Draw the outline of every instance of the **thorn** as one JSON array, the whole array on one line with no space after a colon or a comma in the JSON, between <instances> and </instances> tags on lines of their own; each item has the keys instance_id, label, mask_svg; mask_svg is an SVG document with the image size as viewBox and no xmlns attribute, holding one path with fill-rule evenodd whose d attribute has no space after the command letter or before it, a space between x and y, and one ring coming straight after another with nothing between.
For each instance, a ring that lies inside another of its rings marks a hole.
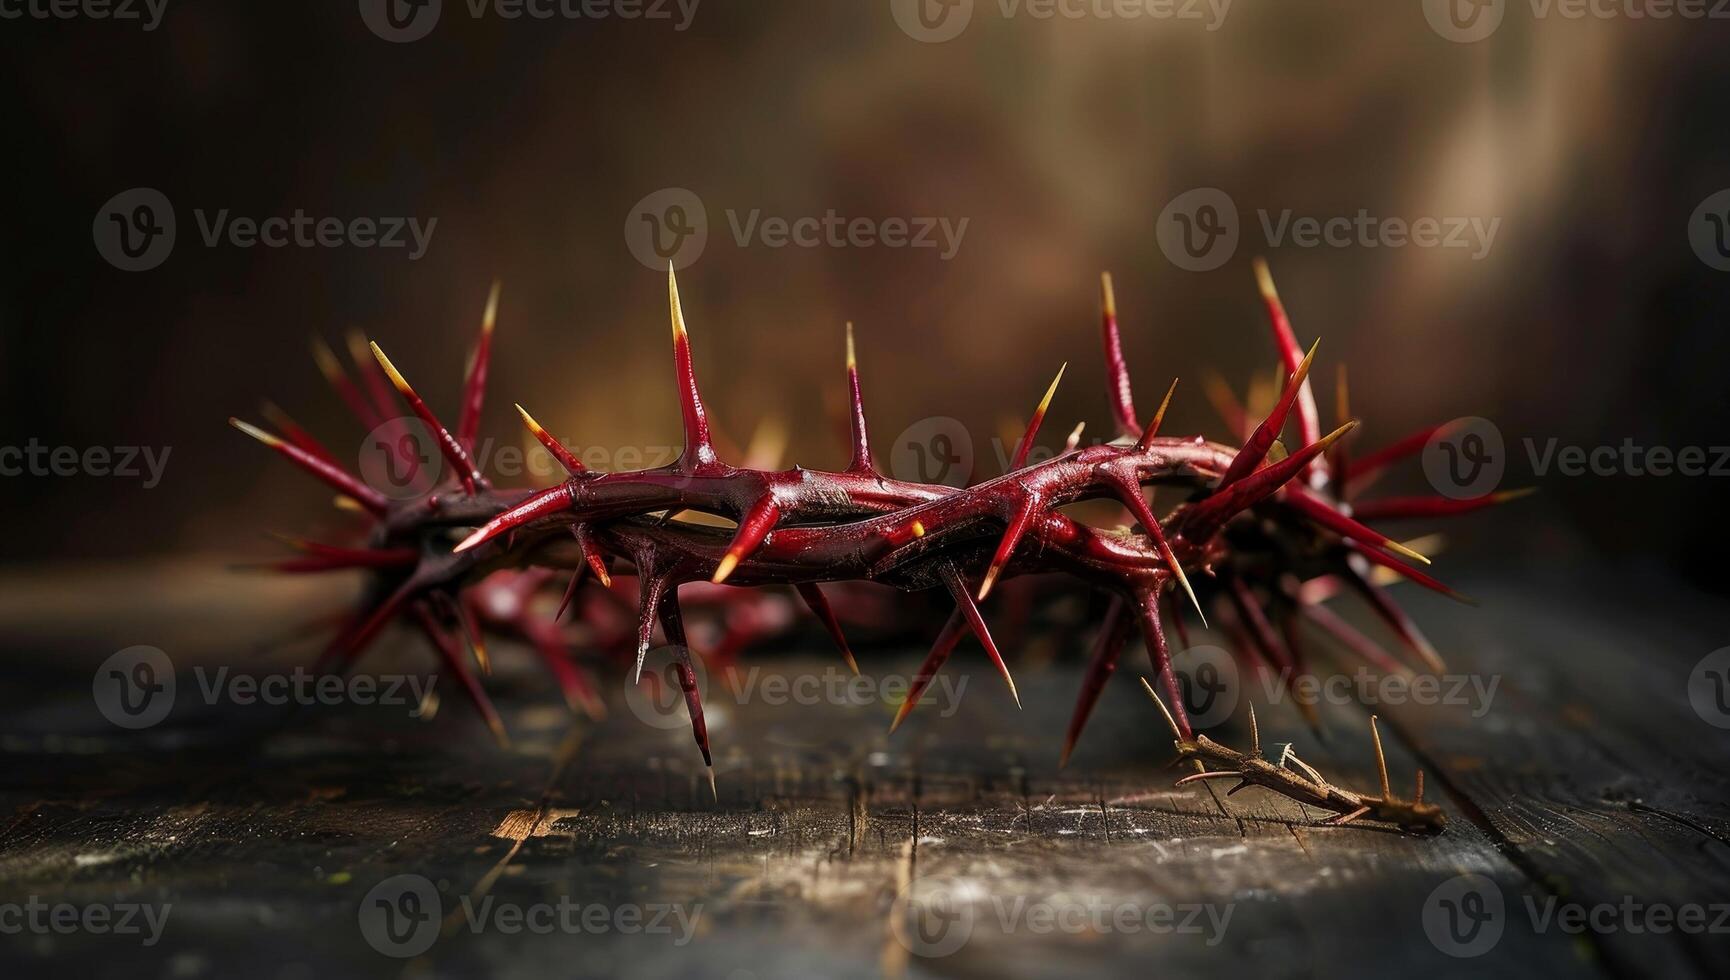
<instances>
[{"instance_id":1,"label":"thorn","mask_svg":"<svg viewBox=\"0 0 1730 980\"><path fill-rule=\"evenodd\" d=\"M373 341L369 348L398 392L408 403L412 411L433 434L445 459L456 471L467 493L473 495L478 485L485 481L475 469L466 451L455 437L445 428L385 354L377 343Z\"/></svg>"},{"instance_id":2,"label":"thorn","mask_svg":"<svg viewBox=\"0 0 1730 980\"><path fill-rule=\"evenodd\" d=\"M553 618L555 622L562 618L572 602L579 586L586 573L586 568L579 567L572 575L568 585L563 594L561 602Z\"/></svg>"},{"instance_id":3,"label":"thorn","mask_svg":"<svg viewBox=\"0 0 1730 980\"><path fill-rule=\"evenodd\" d=\"M994 583L1010 560L1017 545L1031 524L1042 502L1039 497L1029 493L1017 512L1010 520L996 552L986 572L977 595L978 601L984 601L989 594Z\"/></svg>"},{"instance_id":4,"label":"thorn","mask_svg":"<svg viewBox=\"0 0 1730 980\"><path fill-rule=\"evenodd\" d=\"M1050 404L1060 384L1067 367L1066 361L1061 367L1032 416L1017 449L1010 466L1011 470L1020 469L1026 462Z\"/></svg>"},{"instance_id":5,"label":"thorn","mask_svg":"<svg viewBox=\"0 0 1730 980\"><path fill-rule=\"evenodd\" d=\"M1137 424L1129 375L1122 349L1113 281L1109 271L1101 274L1102 338L1111 400L1119 434L1123 436L1135 436L1142 428Z\"/></svg>"},{"instance_id":6,"label":"thorn","mask_svg":"<svg viewBox=\"0 0 1730 980\"><path fill-rule=\"evenodd\" d=\"M1385 801L1391 800L1391 793L1389 776L1381 738L1379 732L1378 719L1377 715L1371 715L1370 722L1381 788L1381 798Z\"/></svg>"},{"instance_id":7,"label":"thorn","mask_svg":"<svg viewBox=\"0 0 1730 980\"><path fill-rule=\"evenodd\" d=\"M1065 452L1073 451L1080 443L1086 424L1084 421L1078 423L1066 439L1065 446Z\"/></svg>"},{"instance_id":8,"label":"thorn","mask_svg":"<svg viewBox=\"0 0 1730 980\"><path fill-rule=\"evenodd\" d=\"M1252 755L1257 758L1261 758L1262 756L1258 722L1252 702L1249 706L1249 718L1251 733Z\"/></svg>"},{"instance_id":9,"label":"thorn","mask_svg":"<svg viewBox=\"0 0 1730 980\"><path fill-rule=\"evenodd\" d=\"M573 453L539 424L519 403L515 407L530 432L554 457L570 475L574 476L584 473L587 469Z\"/></svg>"},{"instance_id":10,"label":"thorn","mask_svg":"<svg viewBox=\"0 0 1730 980\"><path fill-rule=\"evenodd\" d=\"M1144 498L1140 485L1129 478L1120 476L1111 478L1121 500L1141 524L1170 568L1197 612L1204 627L1207 628L1207 620L1197 597L1159 522Z\"/></svg>"},{"instance_id":11,"label":"thorn","mask_svg":"<svg viewBox=\"0 0 1730 980\"><path fill-rule=\"evenodd\" d=\"M231 425L240 431L252 437L272 449L280 449L286 445L283 440L235 417L231 417L229 421Z\"/></svg>"},{"instance_id":12,"label":"thorn","mask_svg":"<svg viewBox=\"0 0 1730 980\"><path fill-rule=\"evenodd\" d=\"M676 271L669 260L668 294L671 312L671 326L674 348L676 379L678 385L685 438L684 451L678 464L688 470L706 468L719 462L711 440L710 428L695 377L688 335L676 278Z\"/></svg>"},{"instance_id":13,"label":"thorn","mask_svg":"<svg viewBox=\"0 0 1730 980\"><path fill-rule=\"evenodd\" d=\"M1220 481L1218 489L1224 489L1255 471L1266 457L1274 442L1278 439L1303 383L1306 379L1319 344L1319 338L1288 379L1286 386L1274 408L1258 426L1235 457Z\"/></svg>"},{"instance_id":14,"label":"thorn","mask_svg":"<svg viewBox=\"0 0 1730 980\"><path fill-rule=\"evenodd\" d=\"M452 550L457 553L469 550L491 540L499 535L536 520L570 509L574 505L569 488L564 483L539 492L517 505L503 512L472 533Z\"/></svg>"},{"instance_id":15,"label":"thorn","mask_svg":"<svg viewBox=\"0 0 1730 980\"><path fill-rule=\"evenodd\" d=\"M1183 737L1176 720L1172 713L1155 691L1145 676L1138 678L1145 692L1159 708L1167 723L1176 741L1182 741Z\"/></svg>"},{"instance_id":16,"label":"thorn","mask_svg":"<svg viewBox=\"0 0 1730 980\"><path fill-rule=\"evenodd\" d=\"M1420 768L1416 771L1415 778L1415 787L1413 801L1414 805L1423 803L1424 784L1424 770Z\"/></svg>"},{"instance_id":17,"label":"thorn","mask_svg":"<svg viewBox=\"0 0 1730 980\"><path fill-rule=\"evenodd\" d=\"M964 617L1007 685L1018 710L1021 704L1014 679L999 651L979 610L960 575L953 565L944 565L942 576Z\"/></svg>"},{"instance_id":18,"label":"thorn","mask_svg":"<svg viewBox=\"0 0 1730 980\"><path fill-rule=\"evenodd\" d=\"M855 657L848 644L842 628L827 599L817 585L809 583L796 585L796 590L811 610L816 615L840 650L854 676L860 676L860 671Z\"/></svg>"},{"instance_id":19,"label":"thorn","mask_svg":"<svg viewBox=\"0 0 1730 980\"><path fill-rule=\"evenodd\" d=\"M229 421L233 427L284 456L343 495L354 500L375 516L383 515L388 509L388 501L383 495L334 463L316 456L297 446L232 416Z\"/></svg>"},{"instance_id":20,"label":"thorn","mask_svg":"<svg viewBox=\"0 0 1730 980\"><path fill-rule=\"evenodd\" d=\"M713 802L718 803L718 791L715 771L712 765L706 767L708 779L708 783L711 790L712 798Z\"/></svg>"},{"instance_id":21,"label":"thorn","mask_svg":"<svg viewBox=\"0 0 1730 980\"><path fill-rule=\"evenodd\" d=\"M774 497L767 494L756 502L740 521L737 532L728 550L719 563L711 580L715 585L725 582L739 564L757 550L779 521L781 510Z\"/></svg>"},{"instance_id":22,"label":"thorn","mask_svg":"<svg viewBox=\"0 0 1730 980\"><path fill-rule=\"evenodd\" d=\"M949 617L915 676L913 681L889 728L889 734L893 735L917 703L958 643L965 627L962 610L958 607Z\"/></svg>"},{"instance_id":23,"label":"thorn","mask_svg":"<svg viewBox=\"0 0 1730 980\"><path fill-rule=\"evenodd\" d=\"M1150 447L1152 440L1156 437L1179 383L1179 379L1174 378L1158 410L1146 429L1142 434L1135 447L1134 451L1138 453L1145 452Z\"/></svg>"},{"instance_id":24,"label":"thorn","mask_svg":"<svg viewBox=\"0 0 1730 980\"><path fill-rule=\"evenodd\" d=\"M845 326L846 344L846 366L849 371L857 371L857 364L854 336L854 325L852 321L848 321Z\"/></svg>"},{"instance_id":25,"label":"thorn","mask_svg":"<svg viewBox=\"0 0 1730 980\"><path fill-rule=\"evenodd\" d=\"M867 473L874 470L871 454L854 343L853 322L847 322L846 329L847 368L851 416L851 431L853 451L848 472Z\"/></svg>"},{"instance_id":26,"label":"thorn","mask_svg":"<svg viewBox=\"0 0 1730 980\"><path fill-rule=\"evenodd\" d=\"M495 279L490 290L483 318L481 333L473 353L464 387L464 395L458 422L457 437L458 443L471 453L476 444L480 419L484 405L486 388L491 358L492 341L496 326L497 313L502 283Z\"/></svg>"}]
</instances>

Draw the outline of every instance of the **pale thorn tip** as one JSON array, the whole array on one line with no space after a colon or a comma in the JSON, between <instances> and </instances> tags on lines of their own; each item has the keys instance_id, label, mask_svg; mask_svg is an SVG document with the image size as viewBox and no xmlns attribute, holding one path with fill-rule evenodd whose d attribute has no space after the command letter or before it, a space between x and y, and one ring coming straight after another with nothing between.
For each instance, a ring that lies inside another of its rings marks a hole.
<instances>
[{"instance_id":1,"label":"pale thorn tip","mask_svg":"<svg viewBox=\"0 0 1730 980\"><path fill-rule=\"evenodd\" d=\"M1083 421L1078 423L1067 438L1065 444L1065 451L1072 451L1079 445L1082 438L1086 423Z\"/></svg>"},{"instance_id":2,"label":"pale thorn tip","mask_svg":"<svg viewBox=\"0 0 1730 980\"><path fill-rule=\"evenodd\" d=\"M1045 414L1059 386L1067 368L1067 361L1061 367L1045 394L1036 411L1040 415Z\"/></svg>"},{"instance_id":3,"label":"pale thorn tip","mask_svg":"<svg viewBox=\"0 0 1730 980\"><path fill-rule=\"evenodd\" d=\"M711 580L713 584L721 584L725 582L740 562L740 557L730 552L720 560Z\"/></svg>"},{"instance_id":4,"label":"pale thorn tip","mask_svg":"<svg viewBox=\"0 0 1730 980\"><path fill-rule=\"evenodd\" d=\"M252 425L235 417L230 417L229 422L233 427L257 440L267 446L274 449L283 445L283 440Z\"/></svg>"},{"instance_id":5,"label":"pale thorn tip","mask_svg":"<svg viewBox=\"0 0 1730 980\"><path fill-rule=\"evenodd\" d=\"M984 601L990 592L1000 570L996 565L987 570L977 595L977 601Z\"/></svg>"},{"instance_id":6,"label":"pale thorn tip","mask_svg":"<svg viewBox=\"0 0 1730 980\"><path fill-rule=\"evenodd\" d=\"M854 324L849 320L845 327L846 341L846 366L849 371L857 370L857 365L854 336Z\"/></svg>"},{"instance_id":7,"label":"pale thorn tip","mask_svg":"<svg viewBox=\"0 0 1730 980\"><path fill-rule=\"evenodd\" d=\"M487 533L485 527L476 530L461 542L453 548L453 553L460 553L471 549L479 545Z\"/></svg>"},{"instance_id":8,"label":"pale thorn tip","mask_svg":"<svg viewBox=\"0 0 1730 980\"><path fill-rule=\"evenodd\" d=\"M411 387L382 350L377 342L370 342L369 346L373 355L389 377L392 383L400 393L407 395L412 393Z\"/></svg>"},{"instance_id":9,"label":"pale thorn tip","mask_svg":"<svg viewBox=\"0 0 1730 980\"><path fill-rule=\"evenodd\" d=\"M912 532L915 538L921 538L925 535L926 531L921 521L915 520L912 526Z\"/></svg>"},{"instance_id":10,"label":"pale thorn tip","mask_svg":"<svg viewBox=\"0 0 1730 980\"><path fill-rule=\"evenodd\" d=\"M1430 559L1418 552L1396 541L1390 539L1385 543L1385 547L1405 556L1427 565L1433 564Z\"/></svg>"},{"instance_id":11,"label":"pale thorn tip","mask_svg":"<svg viewBox=\"0 0 1730 980\"><path fill-rule=\"evenodd\" d=\"M519 402L514 406L519 413L530 432L539 437L544 434L545 430L524 408Z\"/></svg>"},{"instance_id":12,"label":"pale thorn tip","mask_svg":"<svg viewBox=\"0 0 1730 980\"><path fill-rule=\"evenodd\" d=\"M1110 272L1106 271L1101 273L1102 308L1105 316L1115 319L1118 315L1112 276Z\"/></svg>"},{"instance_id":13,"label":"pale thorn tip","mask_svg":"<svg viewBox=\"0 0 1730 980\"><path fill-rule=\"evenodd\" d=\"M496 327L497 313L503 281L495 279L492 284L483 317L483 332L488 335L492 334Z\"/></svg>"},{"instance_id":14,"label":"pale thorn tip","mask_svg":"<svg viewBox=\"0 0 1730 980\"><path fill-rule=\"evenodd\" d=\"M716 775L713 766L711 765L707 767L708 781L712 796L713 801L718 803L718 790L716 780Z\"/></svg>"},{"instance_id":15,"label":"pale thorn tip","mask_svg":"<svg viewBox=\"0 0 1730 980\"><path fill-rule=\"evenodd\" d=\"M1256 257L1252 262L1259 290L1264 299L1274 302L1278 302L1278 294L1266 258Z\"/></svg>"},{"instance_id":16,"label":"pale thorn tip","mask_svg":"<svg viewBox=\"0 0 1730 980\"><path fill-rule=\"evenodd\" d=\"M673 263L669 260L669 280L668 284L672 333L675 343L684 338L687 334L676 277L676 272Z\"/></svg>"}]
</instances>

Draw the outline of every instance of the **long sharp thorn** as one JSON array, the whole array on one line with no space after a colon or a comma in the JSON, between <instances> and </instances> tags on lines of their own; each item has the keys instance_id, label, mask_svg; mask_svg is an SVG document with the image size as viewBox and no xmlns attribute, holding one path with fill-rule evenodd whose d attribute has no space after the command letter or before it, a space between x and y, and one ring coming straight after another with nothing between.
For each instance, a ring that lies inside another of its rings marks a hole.
<instances>
[{"instance_id":1,"label":"long sharp thorn","mask_svg":"<svg viewBox=\"0 0 1730 980\"><path fill-rule=\"evenodd\" d=\"M1176 741L1182 741L1184 737L1177 721L1170 710L1151 685L1146 677L1141 677L1140 682L1145 692L1159 708L1167 723Z\"/></svg>"},{"instance_id":2,"label":"long sharp thorn","mask_svg":"<svg viewBox=\"0 0 1730 980\"><path fill-rule=\"evenodd\" d=\"M1382 800L1386 801L1391 799L1391 791L1389 775L1381 738L1379 732L1378 718L1373 714L1370 719L1370 724L1380 782Z\"/></svg>"},{"instance_id":3,"label":"long sharp thorn","mask_svg":"<svg viewBox=\"0 0 1730 980\"><path fill-rule=\"evenodd\" d=\"M1175 378L1164 397L1159 408L1133 449L1136 453L1146 452L1159 431L1178 385L1179 381Z\"/></svg>"},{"instance_id":4,"label":"long sharp thorn","mask_svg":"<svg viewBox=\"0 0 1730 980\"><path fill-rule=\"evenodd\" d=\"M855 348L853 324L849 321L846 326L846 363L850 400L852 451L849 472L858 473L872 472L874 468L870 447Z\"/></svg>"},{"instance_id":5,"label":"long sharp thorn","mask_svg":"<svg viewBox=\"0 0 1730 980\"><path fill-rule=\"evenodd\" d=\"M484 484L484 479L475 468L468 453L454 435L440 423L435 415L395 367L376 342L370 344L371 351L397 391L409 405L412 411L433 434L445 459L457 473L466 491L472 495L479 484Z\"/></svg>"},{"instance_id":6,"label":"long sharp thorn","mask_svg":"<svg viewBox=\"0 0 1730 980\"><path fill-rule=\"evenodd\" d=\"M584 473L588 470L575 455L554 436L540 425L520 404L514 405L529 431L572 477Z\"/></svg>"},{"instance_id":7,"label":"long sharp thorn","mask_svg":"<svg viewBox=\"0 0 1730 980\"><path fill-rule=\"evenodd\" d=\"M951 654L966 629L966 623L962 612L958 607L947 620L909 687L908 691L893 720L889 729L891 735L896 731L917 704L923 694Z\"/></svg>"},{"instance_id":8,"label":"long sharp thorn","mask_svg":"<svg viewBox=\"0 0 1730 980\"><path fill-rule=\"evenodd\" d=\"M1109 271L1101 274L1102 335L1110 396L1119 434L1123 436L1135 436L1141 431L1134 408L1129 373L1122 349L1113 281Z\"/></svg>"},{"instance_id":9,"label":"long sharp thorn","mask_svg":"<svg viewBox=\"0 0 1730 980\"><path fill-rule=\"evenodd\" d=\"M1131 511L1154 543L1201 619L1204 628L1208 626L1205 614L1181 564L1171 547L1158 520L1152 512L1138 484L1126 478L1113 481L1119 497Z\"/></svg>"},{"instance_id":10,"label":"long sharp thorn","mask_svg":"<svg viewBox=\"0 0 1730 980\"><path fill-rule=\"evenodd\" d=\"M978 601L984 601L990 593L994 583L1010 560L1017 545L1030 526L1041 505L1041 500L1036 496L1029 494L1008 524L997 550L983 579L977 595Z\"/></svg>"},{"instance_id":11,"label":"long sharp thorn","mask_svg":"<svg viewBox=\"0 0 1730 980\"><path fill-rule=\"evenodd\" d=\"M1177 727L1183 738L1192 737L1193 733L1182 699L1182 691L1176 674L1172 667L1170 653L1160 621L1157 594L1150 592L1137 597L1137 610L1151 664L1162 683L1176 719Z\"/></svg>"},{"instance_id":12,"label":"long sharp thorn","mask_svg":"<svg viewBox=\"0 0 1730 980\"><path fill-rule=\"evenodd\" d=\"M1469 605L1477 605L1476 600L1455 590L1434 578L1403 562L1354 541L1346 542L1354 553L1373 563L1381 566L1412 582L1462 603Z\"/></svg>"},{"instance_id":13,"label":"long sharp thorn","mask_svg":"<svg viewBox=\"0 0 1730 980\"><path fill-rule=\"evenodd\" d=\"M718 464L718 457L714 448L709 424L694 374L689 338L676 279L676 271L669 260L668 289L675 362L676 380L679 391L686 446L678 464L688 470L699 470Z\"/></svg>"},{"instance_id":14,"label":"long sharp thorn","mask_svg":"<svg viewBox=\"0 0 1730 980\"><path fill-rule=\"evenodd\" d=\"M1326 501L1316 496L1309 490L1299 487L1286 498L1293 507L1327 529L1359 543L1390 550L1425 564L1431 564L1430 559L1407 546L1341 513Z\"/></svg>"},{"instance_id":15,"label":"long sharp thorn","mask_svg":"<svg viewBox=\"0 0 1730 980\"><path fill-rule=\"evenodd\" d=\"M1268 452L1281 433L1294 402L1306 379L1319 343L1319 339L1293 371L1281 396L1273 409L1242 447L1220 480L1218 489L1224 489L1254 472L1266 457ZM1306 444L1318 441L1305 435Z\"/></svg>"},{"instance_id":16,"label":"long sharp thorn","mask_svg":"<svg viewBox=\"0 0 1730 980\"><path fill-rule=\"evenodd\" d=\"M1296 372L1301 348L1297 341L1288 316L1279 296L1266 261L1258 257L1253 264L1259 286L1286 372ZM1297 412L1301 436L1305 443L1315 442L1321 435L1319 415L1313 393L1305 378L1299 378Z\"/></svg>"},{"instance_id":17,"label":"long sharp thorn","mask_svg":"<svg viewBox=\"0 0 1730 980\"><path fill-rule=\"evenodd\" d=\"M1259 759L1262 755L1258 719L1252 702L1249 706L1249 718L1251 733L1251 752L1252 756Z\"/></svg>"},{"instance_id":18,"label":"long sharp thorn","mask_svg":"<svg viewBox=\"0 0 1730 980\"><path fill-rule=\"evenodd\" d=\"M319 458L297 446L236 418L230 418L229 422L233 427L276 451L342 494L360 503L366 510L375 515L383 515L388 507L387 497L331 462Z\"/></svg>"},{"instance_id":19,"label":"long sharp thorn","mask_svg":"<svg viewBox=\"0 0 1730 980\"><path fill-rule=\"evenodd\" d=\"M659 608L668 591L669 582L649 569L639 569L640 589L638 643L632 677L632 685L639 683L644 662L648 653Z\"/></svg>"},{"instance_id":20,"label":"long sharp thorn","mask_svg":"<svg viewBox=\"0 0 1730 980\"><path fill-rule=\"evenodd\" d=\"M360 377L364 387L385 423L390 423L396 416L396 407L390 384L371 355L366 337L359 330L350 330L346 336L349 355L356 373Z\"/></svg>"},{"instance_id":21,"label":"long sharp thorn","mask_svg":"<svg viewBox=\"0 0 1730 980\"><path fill-rule=\"evenodd\" d=\"M1463 514L1525 497L1535 493L1538 488L1530 487L1492 493L1466 499L1455 499L1438 496L1422 497L1387 498L1354 505L1354 516L1360 521L1439 517Z\"/></svg>"},{"instance_id":22,"label":"long sharp thorn","mask_svg":"<svg viewBox=\"0 0 1730 980\"><path fill-rule=\"evenodd\" d=\"M1399 606L1379 587L1372 583L1362 571L1348 562L1348 566L1340 575L1357 590L1402 642L1433 672L1438 674L1446 672L1446 665L1427 639Z\"/></svg>"},{"instance_id":23,"label":"long sharp thorn","mask_svg":"<svg viewBox=\"0 0 1730 980\"><path fill-rule=\"evenodd\" d=\"M766 495L757 501L741 520L737 531L725 554L718 564L711 581L716 584L724 583L740 563L750 557L762 544L780 519L780 506L772 496Z\"/></svg>"},{"instance_id":24,"label":"long sharp thorn","mask_svg":"<svg viewBox=\"0 0 1730 980\"><path fill-rule=\"evenodd\" d=\"M953 566L944 566L943 577L959 608L964 615L975 636L986 650L987 654L1006 683L1018 709L1021 704L1014 679L994 641L982 616L959 573Z\"/></svg>"},{"instance_id":25,"label":"long sharp thorn","mask_svg":"<svg viewBox=\"0 0 1730 980\"><path fill-rule=\"evenodd\" d=\"M854 676L859 676L860 672L856 659L850 648L840 623L827 599L817 585L809 583L802 583L796 586L796 590L811 610L819 619L839 649Z\"/></svg>"},{"instance_id":26,"label":"long sharp thorn","mask_svg":"<svg viewBox=\"0 0 1730 980\"><path fill-rule=\"evenodd\" d=\"M1416 771L1415 778L1415 785L1413 801L1414 805L1423 803L1424 784L1424 772L1421 768Z\"/></svg>"},{"instance_id":27,"label":"long sharp thorn","mask_svg":"<svg viewBox=\"0 0 1730 980\"><path fill-rule=\"evenodd\" d=\"M474 451L484 401L502 283L495 279L489 293L480 334L465 383L464 396L457 434L458 441L469 453Z\"/></svg>"},{"instance_id":28,"label":"long sharp thorn","mask_svg":"<svg viewBox=\"0 0 1730 980\"><path fill-rule=\"evenodd\" d=\"M531 496L519 504L505 511L472 533L453 549L458 553L471 549L489 541L501 534L536 520L571 509L574 503L569 490L564 483Z\"/></svg>"},{"instance_id":29,"label":"long sharp thorn","mask_svg":"<svg viewBox=\"0 0 1730 980\"><path fill-rule=\"evenodd\" d=\"M1306 463L1323 453L1358 424L1354 419L1320 440L1277 462L1257 470L1223 491L1214 494L1192 507L1184 516L1186 530L1193 529L1199 533L1191 536L1192 541L1207 538L1233 516L1276 492L1296 475Z\"/></svg>"},{"instance_id":30,"label":"long sharp thorn","mask_svg":"<svg viewBox=\"0 0 1730 980\"><path fill-rule=\"evenodd\" d=\"M1432 440L1444 434L1455 425L1456 420L1421 429L1381 449L1350 461L1347 470L1347 481L1357 481L1378 473L1391 464L1409 456L1416 455Z\"/></svg>"},{"instance_id":31,"label":"long sharp thorn","mask_svg":"<svg viewBox=\"0 0 1730 980\"><path fill-rule=\"evenodd\" d=\"M1331 636L1334 640L1386 673L1408 677L1412 675L1411 670L1396 660L1379 645L1356 629L1324 605L1303 602L1299 607L1301 615Z\"/></svg>"},{"instance_id":32,"label":"long sharp thorn","mask_svg":"<svg viewBox=\"0 0 1730 980\"><path fill-rule=\"evenodd\" d=\"M692 664L691 653L675 594L669 590L661 600L660 617L667 642L675 647L677 656L674 664L680 687L685 699L693 736L713 780L713 763L701 695Z\"/></svg>"},{"instance_id":33,"label":"long sharp thorn","mask_svg":"<svg viewBox=\"0 0 1730 980\"><path fill-rule=\"evenodd\" d=\"M1015 453L1010 469L1015 470L1024 466L1033 446L1036 437L1055 394L1060 384L1067 367L1066 362L1061 367L1032 416Z\"/></svg>"}]
</instances>

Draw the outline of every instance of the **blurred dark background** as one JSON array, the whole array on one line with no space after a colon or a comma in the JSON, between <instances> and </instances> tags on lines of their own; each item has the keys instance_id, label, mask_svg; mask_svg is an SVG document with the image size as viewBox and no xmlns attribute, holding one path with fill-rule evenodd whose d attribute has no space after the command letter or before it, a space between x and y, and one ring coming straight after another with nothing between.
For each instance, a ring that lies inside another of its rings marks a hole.
<instances>
[{"instance_id":1,"label":"blurred dark background","mask_svg":"<svg viewBox=\"0 0 1730 980\"><path fill-rule=\"evenodd\" d=\"M1028 412L1060 362L1072 364L1044 437L1054 445L1077 419L1108 432L1096 314L1099 271L1114 272L1144 413L1174 373L1185 380L1166 431L1226 436L1201 393L1209 370L1242 387L1274 361L1249 262L1267 255L1302 339L1320 338L1323 405L1338 363L1348 363L1366 448L1443 418L1492 418L1510 449L1505 487L1538 485L1539 496L1462 524L1443 559L1519 568L1608 559L1631 574L1677 572L1700 588L1725 588L1722 477L1533 475L1522 444L1669 446L1730 445L1725 377L1730 283L1689 244L1698 205L1730 183L1728 25L1719 21L1539 18L1516 2L1489 39L1458 44L1430 26L1421 0L1236 0L1214 30L1197 20L1005 17L996 0L980 0L960 37L924 44L899 27L887 0L702 0L688 26L638 19L477 19L453 0L424 40L391 44L371 31L353 2L170 0L157 29L111 20L0 19L0 150L10 191L0 243L0 445L173 447L163 479L4 477L6 565L260 550L259 529L299 527L328 510L329 494L226 427L269 396L337 449L358 449L360 435L313 367L308 340L358 329L379 340L433 404L453 419L462 366L493 277L505 285L487 433L515 443L514 400L575 443L607 447L670 445L679 432L667 347L664 276L635 259L625 235L639 201L665 188L688 188L707 206L708 246L680 275L704 391L724 431L741 444L766 420L786 423L789 461L825 468L846 462L833 419L841 401L842 323L856 321L869 413L880 441L929 416L955 416L982 440ZM437 217L429 250L415 262L402 249L205 247L193 211L240 216ZM1501 222L1492 249L1303 247L1266 242L1255 211L1314 216L1471 216ZM969 220L951 260L932 249L739 246L726 213ZM97 252L92 225L107 200L132 187L157 188L176 208L178 244L157 269L121 272ZM1162 254L1155 227L1168 201L1204 186L1226 191L1242 214L1242 243L1219 269L1188 272ZM1388 489L1428 492L1416 462Z\"/></svg>"}]
</instances>

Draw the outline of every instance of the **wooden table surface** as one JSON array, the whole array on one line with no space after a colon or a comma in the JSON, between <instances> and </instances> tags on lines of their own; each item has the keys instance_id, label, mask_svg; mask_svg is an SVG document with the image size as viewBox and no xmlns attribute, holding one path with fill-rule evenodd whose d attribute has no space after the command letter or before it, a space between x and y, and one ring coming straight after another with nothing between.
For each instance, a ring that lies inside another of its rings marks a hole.
<instances>
[{"instance_id":1,"label":"wooden table surface","mask_svg":"<svg viewBox=\"0 0 1730 980\"><path fill-rule=\"evenodd\" d=\"M1020 712L970 643L951 664L969 685L951 705L924 707L891 739L887 704L777 704L761 685L747 698L706 683L719 780L714 801L687 730L646 725L608 678L609 720L575 726L522 651L501 645L493 689L515 741L501 751L453 697L429 723L380 707L313 708L288 719L272 708L190 703L190 664L225 664L267 673L304 661L304 649L260 654L257 645L332 600L329 586L275 584L196 565L7 575L0 585L6 673L0 781L0 977L644 976L722 977L1062 974L1383 977L1391 975L1730 976L1730 730L1711 725L1687 698L1690 671L1726 639L1721 607L1657 583L1606 589L1603 575L1541 581L1505 572L1458 580L1487 605L1468 610L1412 593L1401 596L1464 680L1498 684L1487 703L1379 705L1396 790L1421 766L1451 822L1440 838L1321 824L1322 815L1252 790L1225 799L1222 786L1174 788L1169 736L1135 683L1145 659L1128 653L1070 767L1060 773L1056 756L1080 675L1073 656L1020 667ZM116 730L92 706L91 671L111 652L145 642L171 653L183 691L168 722L136 734ZM1337 783L1368 790L1376 783L1364 707L1324 704L1321 742L1290 705L1260 705L1264 747L1287 741ZM142 908L166 917L154 946L138 935L16 927L31 906ZM764 677L834 676L838 663L819 632L801 633L791 652L746 658ZM369 668L426 672L428 656L404 633ZM908 675L918 650L861 650L867 675ZM546 935L515 929L513 915L561 906L581 907ZM1645 927L1698 904L1705 930L1655 932ZM1243 706L1216 737L1247 748ZM1568 931L1568 907L1597 912L1598 927ZM1081 649L1087 637L1040 637L1046 648Z\"/></svg>"}]
</instances>

